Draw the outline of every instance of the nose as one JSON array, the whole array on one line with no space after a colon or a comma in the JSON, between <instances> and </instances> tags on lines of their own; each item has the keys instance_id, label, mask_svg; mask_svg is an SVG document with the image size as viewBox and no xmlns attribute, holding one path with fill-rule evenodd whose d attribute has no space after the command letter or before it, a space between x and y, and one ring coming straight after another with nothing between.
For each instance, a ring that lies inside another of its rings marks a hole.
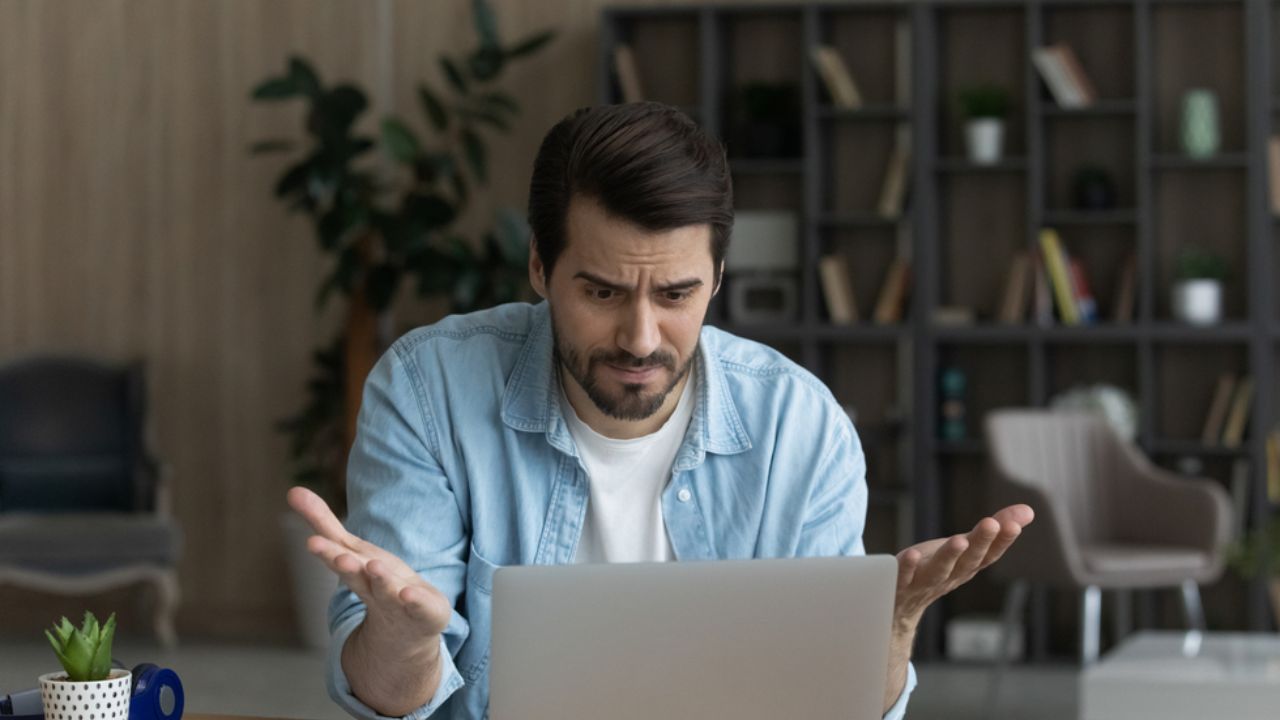
<instances>
[{"instance_id":1,"label":"nose","mask_svg":"<svg viewBox=\"0 0 1280 720\"><path fill-rule=\"evenodd\" d=\"M616 341L619 347L634 356L640 358L647 357L660 348L661 340L657 316L648 298L640 298L629 304L619 328Z\"/></svg>"}]
</instances>

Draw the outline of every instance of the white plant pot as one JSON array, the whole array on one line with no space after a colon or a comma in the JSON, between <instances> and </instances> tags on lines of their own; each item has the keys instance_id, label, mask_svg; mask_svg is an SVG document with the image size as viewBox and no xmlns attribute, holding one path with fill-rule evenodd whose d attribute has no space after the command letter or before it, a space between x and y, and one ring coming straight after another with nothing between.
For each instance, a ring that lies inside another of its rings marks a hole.
<instances>
[{"instance_id":1,"label":"white plant pot","mask_svg":"<svg viewBox=\"0 0 1280 720\"><path fill-rule=\"evenodd\" d=\"M300 639L306 647L322 650L328 646L330 638L327 615L328 605L338 586L337 577L320 559L310 554L306 548L307 538L314 533L304 520L293 512L281 515L281 526L285 547L285 552L292 585L297 629Z\"/></svg>"},{"instance_id":2,"label":"white plant pot","mask_svg":"<svg viewBox=\"0 0 1280 720\"><path fill-rule=\"evenodd\" d=\"M1222 293L1222 285L1218 280L1197 279L1177 282L1173 287L1172 308L1174 317L1179 321L1197 325L1210 325L1218 323L1221 319Z\"/></svg>"},{"instance_id":3,"label":"white plant pot","mask_svg":"<svg viewBox=\"0 0 1280 720\"><path fill-rule=\"evenodd\" d=\"M122 669L113 669L106 680L91 682L74 682L66 680L66 673L61 671L46 674L39 677L45 720L128 720L130 705L131 671Z\"/></svg>"},{"instance_id":4,"label":"white plant pot","mask_svg":"<svg viewBox=\"0 0 1280 720\"><path fill-rule=\"evenodd\" d=\"M1001 160L1003 144L1004 124L1003 120L996 118L980 118L967 121L965 128L966 140L970 161L979 164L988 165L997 163Z\"/></svg>"}]
</instances>

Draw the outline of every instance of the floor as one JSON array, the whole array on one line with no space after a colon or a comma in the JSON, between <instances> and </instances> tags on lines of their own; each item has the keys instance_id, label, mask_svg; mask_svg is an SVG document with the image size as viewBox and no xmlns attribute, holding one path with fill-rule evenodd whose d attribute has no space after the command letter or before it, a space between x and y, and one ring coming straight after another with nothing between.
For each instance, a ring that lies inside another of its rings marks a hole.
<instances>
[{"instance_id":1,"label":"floor","mask_svg":"<svg viewBox=\"0 0 1280 720\"><path fill-rule=\"evenodd\" d=\"M130 666L149 661L175 670L183 680L187 712L248 715L317 720L342 720L348 716L329 700L323 682L323 655L295 648L188 643L168 654L150 645L119 645L114 656ZM918 667L920 684L911 701L908 716L913 720L975 720L989 717L984 708L987 672L983 666L934 664ZM1076 720L1077 670L1072 667L1039 666L1013 669L1002 696L1000 718L1035 718L1039 720ZM58 669L51 649L46 643L0 640L0 695L36 686L36 676Z\"/></svg>"}]
</instances>

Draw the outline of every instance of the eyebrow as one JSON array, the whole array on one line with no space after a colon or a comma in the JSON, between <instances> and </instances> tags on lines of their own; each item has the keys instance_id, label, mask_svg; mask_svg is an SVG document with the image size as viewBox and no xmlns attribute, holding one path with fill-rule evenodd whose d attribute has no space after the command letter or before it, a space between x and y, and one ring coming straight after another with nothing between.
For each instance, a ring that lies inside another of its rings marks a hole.
<instances>
[{"instance_id":1,"label":"eyebrow","mask_svg":"<svg viewBox=\"0 0 1280 720\"><path fill-rule=\"evenodd\" d=\"M610 290L630 292L634 290L634 286L627 286L612 282L586 271L580 271L573 277L584 279L591 283ZM704 285L703 279L691 278L668 283L657 287L656 292L667 292L685 290L694 288Z\"/></svg>"}]
</instances>

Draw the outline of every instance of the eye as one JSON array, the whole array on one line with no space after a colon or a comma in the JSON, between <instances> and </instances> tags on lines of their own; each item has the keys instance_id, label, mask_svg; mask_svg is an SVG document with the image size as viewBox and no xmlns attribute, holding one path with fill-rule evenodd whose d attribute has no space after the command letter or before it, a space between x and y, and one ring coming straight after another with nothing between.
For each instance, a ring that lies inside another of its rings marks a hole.
<instances>
[{"instance_id":1,"label":"eye","mask_svg":"<svg viewBox=\"0 0 1280 720\"><path fill-rule=\"evenodd\" d=\"M608 288L592 287L587 287L586 292L589 298L598 301L607 301L615 298L617 294L614 290Z\"/></svg>"},{"instance_id":2,"label":"eye","mask_svg":"<svg viewBox=\"0 0 1280 720\"><path fill-rule=\"evenodd\" d=\"M678 303L687 300L693 292L689 290L674 290L663 292L662 295L664 300L671 303Z\"/></svg>"}]
</instances>

